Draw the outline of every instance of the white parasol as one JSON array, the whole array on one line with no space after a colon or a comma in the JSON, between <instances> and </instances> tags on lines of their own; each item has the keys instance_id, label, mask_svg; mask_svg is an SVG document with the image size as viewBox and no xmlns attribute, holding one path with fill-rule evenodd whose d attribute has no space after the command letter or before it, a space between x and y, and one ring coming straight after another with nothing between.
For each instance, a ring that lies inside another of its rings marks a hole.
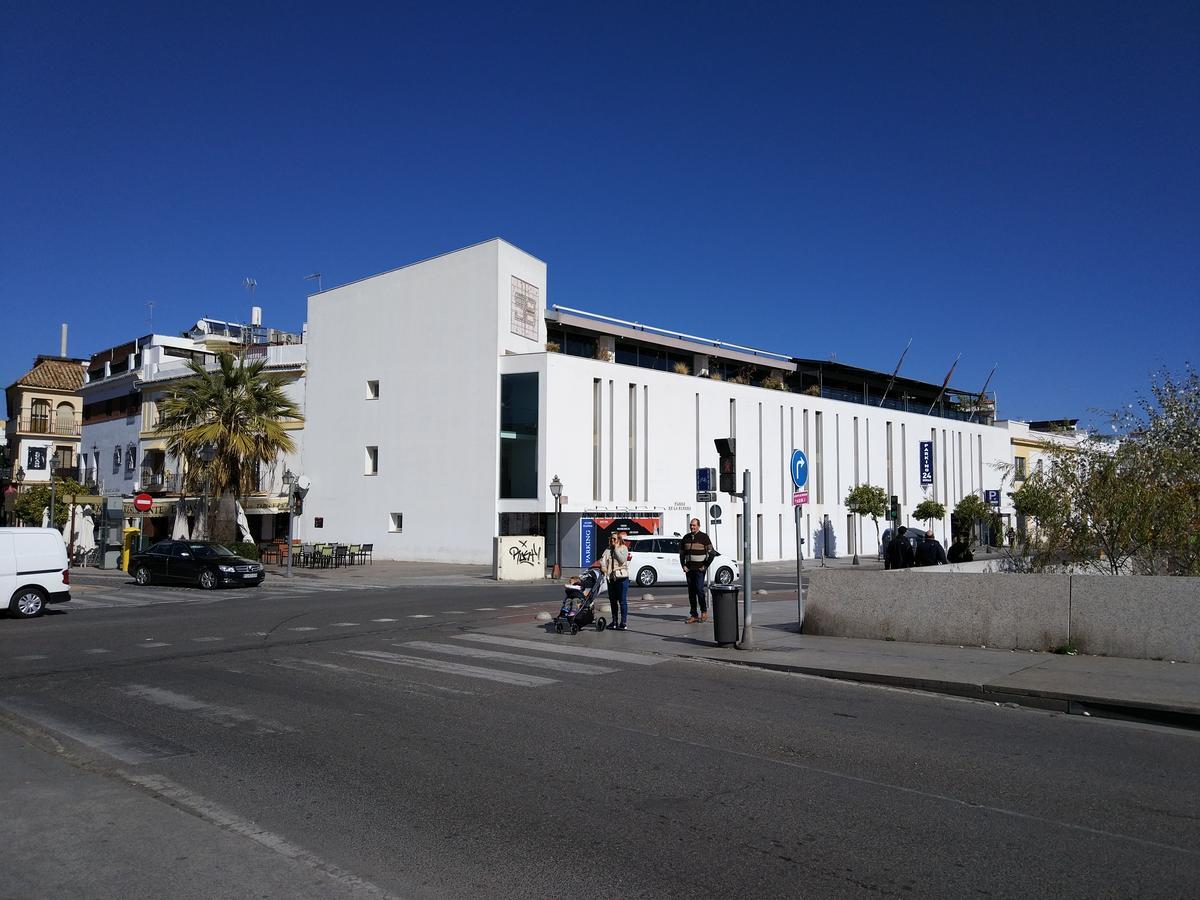
<instances>
[{"instance_id":1,"label":"white parasol","mask_svg":"<svg viewBox=\"0 0 1200 900\"><path fill-rule=\"evenodd\" d=\"M172 533L172 540L189 540L191 536L188 523L186 505L182 499L176 505L176 510Z\"/></svg>"},{"instance_id":2,"label":"white parasol","mask_svg":"<svg viewBox=\"0 0 1200 900\"><path fill-rule=\"evenodd\" d=\"M97 546L95 538L95 525L91 506L84 506L82 513L82 520L77 529L76 548L86 553L91 551Z\"/></svg>"},{"instance_id":3,"label":"white parasol","mask_svg":"<svg viewBox=\"0 0 1200 900\"><path fill-rule=\"evenodd\" d=\"M43 528L50 527L50 517L49 506L43 508L42 525Z\"/></svg>"},{"instance_id":4,"label":"white parasol","mask_svg":"<svg viewBox=\"0 0 1200 900\"><path fill-rule=\"evenodd\" d=\"M239 501L236 505L237 523L241 542L253 542L253 539L247 516Z\"/></svg>"}]
</instances>

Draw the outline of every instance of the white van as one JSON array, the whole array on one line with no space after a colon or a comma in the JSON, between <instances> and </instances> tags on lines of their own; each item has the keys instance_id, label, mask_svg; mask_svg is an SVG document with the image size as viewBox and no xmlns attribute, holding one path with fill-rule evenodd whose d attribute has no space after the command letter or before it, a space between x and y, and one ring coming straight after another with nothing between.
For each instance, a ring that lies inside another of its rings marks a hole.
<instances>
[{"instance_id":1,"label":"white van","mask_svg":"<svg viewBox=\"0 0 1200 900\"><path fill-rule=\"evenodd\" d=\"M7 608L16 617L27 618L42 615L47 604L71 601L69 586L70 580L66 545L61 533L51 528L2 527L0 531L0 610Z\"/></svg>"}]
</instances>

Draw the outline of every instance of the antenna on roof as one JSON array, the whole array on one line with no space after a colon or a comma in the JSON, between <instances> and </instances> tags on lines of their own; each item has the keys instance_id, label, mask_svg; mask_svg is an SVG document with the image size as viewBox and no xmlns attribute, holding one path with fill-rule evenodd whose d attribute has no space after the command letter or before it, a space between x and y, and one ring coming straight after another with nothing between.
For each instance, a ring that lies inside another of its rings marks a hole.
<instances>
[{"instance_id":1,"label":"antenna on roof","mask_svg":"<svg viewBox=\"0 0 1200 900\"><path fill-rule=\"evenodd\" d=\"M151 300L146 303L148 310L148 329L152 334L153 330L153 314L155 303L155 301Z\"/></svg>"},{"instance_id":2,"label":"antenna on roof","mask_svg":"<svg viewBox=\"0 0 1200 900\"><path fill-rule=\"evenodd\" d=\"M322 292L323 288L322 281L322 272L316 272L311 274L304 276L304 280L316 280L318 284L318 293Z\"/></svg>"},{"instance_id":3,"label":"antenna on roof","mask_svg":"<svg viewBox=\"0 0 1200 900\"><path fill-rule=\"evenodd\" d=\"M979 393L975 407L972 411L968 421L973 422L976 413L981 408L984 401L987 389L999 363L996 363L986 379L983 387Z\"/></svg>"},{"instance_id":4,"label":"antenna on roof","mask_svg":"<svg viewBox=\"0 0 1200 900\"><path fill-rule=\"evenodd\" d=\"M245 287L250 295L251 301L253 301L254 293L257 286L257 281L252 277L246 277L243 282L243 287Z\"/></svg>"}]
</instances>

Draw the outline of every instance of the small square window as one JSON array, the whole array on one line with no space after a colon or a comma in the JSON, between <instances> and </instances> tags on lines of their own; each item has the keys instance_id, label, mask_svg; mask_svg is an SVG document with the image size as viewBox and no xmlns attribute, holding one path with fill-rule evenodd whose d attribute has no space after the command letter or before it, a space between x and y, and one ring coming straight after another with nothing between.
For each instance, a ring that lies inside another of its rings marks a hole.
<instances>
[{"instance_id":1,"label":"small square window","mask_svg":"<svg viewBox=\"0 0 1200 900\"><path fill-rule=\"evenodd\" d=\"M367 380L367 399L379 399L379 380Z\"/></svg>"},{"instance_id":2,"label":"small square window","mask_svg":"<svg viewBox=\"0 0 1200 900\"><path fill-rule=\"evenodd\" d=\"M374 475L378 474L378 446L367 446L365 457L365 475Z\"/></svg>"},{"instance_id":3,"label":"small square window","mask_svg":"<svg viewBox=\"0 0 1200 900\"><path fill-rule=\"evenodd\" d=\"M394 512L390 514L389 531L393 533L400 533L403 529L403 513Z\"/></svg>"},{"instance_id":4,"label":"small square window","mask_svg":"<svg viewBox=\"0 0 1200 900\"><path fill-rule=\"evenodd\" d=\"M314 528L320 529L323 528L324 521L323 517L315 517L313 521L314 525Z\"/></svg>"}]
</instances>

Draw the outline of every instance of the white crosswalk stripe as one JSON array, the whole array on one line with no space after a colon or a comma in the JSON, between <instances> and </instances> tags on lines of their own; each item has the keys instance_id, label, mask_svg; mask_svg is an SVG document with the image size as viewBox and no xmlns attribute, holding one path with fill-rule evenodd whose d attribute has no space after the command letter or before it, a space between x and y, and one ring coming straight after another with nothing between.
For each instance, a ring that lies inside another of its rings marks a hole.
<instances>
[{"instance_id":1,"label":"white crosswalk stripe","mask_svg":"<svg viewBox=\"0 0 1200 900\"><path fill-rule=\"evenodd\" d=\"M473 647L421 641L415 641L393 645L414 649L481 659L486 659L574 674L591 675L610 674L619 670L586 663L516 654Z\"/></svg>"},{"instance_id":2,"label":"white crosswalk stripe","mask_svg":"<svg viewBox=\"0 0 1200 900\"><path fill-rule=\"evenodd\" d=\"M498 682L517 686L534 687L545 686L556 683L556 679L522 673L486 668L434 659L380 651L345 651L344 655L381 662L388 664L418 668L449 674Z\"/></svg>"},{"instance_id":3,"label":"white crosswalk stripe","mask_svg":"<svg viewBox=\"0 0 1200 900\"><path fill-rule=\"evenodd\" d=\"M650 666L666 661L665 658L621 651L576 646L562 641L530 641L494 635L478 633L455 635L457 639L502 646L511 648L608 660L636 665Z\"/></svg>"}]
</instances>

